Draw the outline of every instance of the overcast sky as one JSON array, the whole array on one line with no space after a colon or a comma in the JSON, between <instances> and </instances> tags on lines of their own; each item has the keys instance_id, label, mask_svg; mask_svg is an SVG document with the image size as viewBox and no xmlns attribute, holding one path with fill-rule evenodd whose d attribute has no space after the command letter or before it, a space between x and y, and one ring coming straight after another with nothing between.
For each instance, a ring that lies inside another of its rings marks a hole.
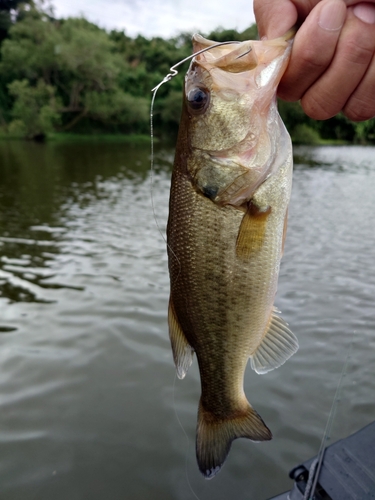
<instances>
[{"instance_id":1,"label":"overcast sky","mask_svg":"<svg viewBox=\"0 0 375 500\"><path fill-rule=\"evenodd\" d=\"M50 0L55 8L55 17L64 17L84 15L87 19L104 28L109 29L125 30L126 34L133 37L139 33L147 37L157 36L170 37L182 31L193 31L206 33L220 26L227 29L235 28L241 31L245 29L254 22L253 7L253 0L118 0Z\"/></svg>"}]
</instances>

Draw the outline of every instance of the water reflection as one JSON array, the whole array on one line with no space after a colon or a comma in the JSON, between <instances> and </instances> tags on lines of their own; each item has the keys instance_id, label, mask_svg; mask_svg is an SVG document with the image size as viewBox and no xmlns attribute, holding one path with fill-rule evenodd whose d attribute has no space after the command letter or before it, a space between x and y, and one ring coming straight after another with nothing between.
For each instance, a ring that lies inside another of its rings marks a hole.
<instances>
[{"instance_id":1,"label":"water reflection","mask_svg":"<svg viewBox=\"0 0 375 500\"><path fill-rule=\"evenodd\" d=\"M373 270L375 241L373 192L375 183L374 148L298 148L286 246L276 303L300 340L301 350L280 369L261 378L247 369L245 387L251 401L273 431L274 440L261 446L239 439L221 473L214 481L205 482L197 471L194 454L194 441L199 384L197 362L183 381L175 381L167 330L168 277L165 244L155 225L150 198L149 147L123 144L40 144L0 141L0 404L0 499L125 499L182 500L194 498L186 482L186 466L192 486L201 500L232 498L262 500L290 487L288 469L316 453L349 344L353 341L353 351L332 438L336 439L353 432L373 419L375 326L374 311L375 281ZM156 214L162 233L166 225L172 150L158 148L153 192ZM175 415L175 409L190 439L189 450Z\"/></svg>"},{"instance_id":2,"label":"water reflection","mask_svg":"<svg viewBox=\"0 0 375 500\"><path fill-rule=\"evenodd\" d=\"M312 168L327 169L333 172L367 171L373 171L374 165L373 155L374 149L372 146L362 146L358 147L348 146L327 146L323 147L319 146L299 146L294 148L294 160L295 170Z\"/></svg>"},{"instance_id":3,"label":"water reflection","mask_svg":"<svg viewBox=\"0 0 375 500\"><path fill-rule=\"evenodd\" d=\"M58 255L64 252L67 234L75 224L74 208L81 210L87 209L101 199L107 199L110 204L115 205L121 193L124 180L128 179L134 187L144 181L148 174L149 166L149 156L148 147L140 147L115 143L110 145L70 143L66 144L56 143L41 144L12 141L8 142L0 141L0 177L1 181L0 194L0 242L2 256L0 262L0 295L12 301L51 302L42 289L68 287L78 289L83 288L70 283L62 283L56 274L50 272ZM76 241L76 252L86 252L85 245L81 242ZM103 235L107 231L103 226Z\"/></svg>"}]
</instances>

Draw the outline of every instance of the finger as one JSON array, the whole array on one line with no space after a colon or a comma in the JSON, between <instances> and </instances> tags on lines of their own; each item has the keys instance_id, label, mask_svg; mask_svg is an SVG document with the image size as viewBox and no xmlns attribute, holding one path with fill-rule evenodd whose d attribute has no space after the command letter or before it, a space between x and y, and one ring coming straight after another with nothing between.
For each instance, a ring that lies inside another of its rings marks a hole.
<instances>
[{"instance_id":1,"label":"finger","mask_svg":"<svg viewBox=\"0 0 375 500\"><path fill-rule=\"evenodd\" d=\"M363 3L361 0L344 0L347 6L348 7L356 5L356 4ZM366 0L366 3L371 3L375 4L375 0Z\"/></svg>"},{"instance_id":2,"label":"finger","mask_svg":"<svg viewBox=\"0 0 375 500\"><path fill-rule=\"evenodd\" d=\"M375 49L375 33L374 24L370 24L357 17L354 10L360 6L375 10L375 5L367 3L356 6L347 10L347 17L339 39L334 57L329 67L324 73L306 92L302 98L301 103L306 114L315 119L326 119L332 117L342 110L364 76L371 62Z\"/></svg>"},{"instance_id":3,"label":"finger","mask_svg":"<svg viewBox=\"0 0 375 500\"><path fill-rule=\"evenodd\" d=\"M253 4L256 21L260 38L266 37L270 39L278 37L283 35L296 24L298 17L297 10L291 0L254 0Z\"/></svg>"},{"instance_id":4,"label":"finger","mask_svg":"<svg viewBox=\"0 0 375 500\"><path fill-rule=\"evenodd\" d=\"M351 120L356 121L362 121L375 117L375 96L374 92L375 84L375 56L373 56L370 65L361 81L354 91L345 105L343 110L345 115ZM360 19L369 24L372 24L373 30L375 23L375 7L369 9L368 5L359 5L352 10Z\"/></svg>"},{"instance_id":5,"label":"finger","mask_svg":"<svg viewBox=\"0 0 375 500\"><path fill-rule=\"evenodd\" d=\"M311 12L297 32L293 45L292 53L289 65L280 83L278 91L278 95L285 100L292 101L299 100L309 88L324 72L329 66L333 58L340 35L346 16L346 6L342 0L322 0Z\"/></svg>"},{"instance_id":6,"label":"finger","mask_svg":"<svg viewBox=\"0 0 375 500\"><path fill-rule=\"evenodd\" d=\"M375 98L374 94L375 80L375 61L374 58L365 76L355 91L351 96L343 109L344 114L352 121L364 121L375 117Z\"/></svg>"}]
</instances>

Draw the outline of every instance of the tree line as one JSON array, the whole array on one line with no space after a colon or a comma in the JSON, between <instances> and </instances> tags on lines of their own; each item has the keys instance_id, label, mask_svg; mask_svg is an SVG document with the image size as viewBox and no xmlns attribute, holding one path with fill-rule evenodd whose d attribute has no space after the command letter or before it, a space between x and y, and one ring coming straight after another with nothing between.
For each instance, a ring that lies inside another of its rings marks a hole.
<instances>
[{"instance_id":1,"label":"tree line","mask_svg":"<svg viewBox=\"0 0 375 500\"><path fill-rule=\"evenodd\" d=\"M191 33L182 33L176 37L166 39L159 37L147 38L140 35L134 38L127 36L125 32L115 30L108 32L83 18L56 19L52 8L42 1L2 0L0 6L0 131L3 135L40 139L53 132L131 134L148 134L151 96L151 89L157 85L169 71L169 67L191 54ZM323 139L349 141L359 143L375 142L375 120L359 123L350 122L341 114L327 121L314 121L305 115L299 103L279 102L279 108L283 119L295 142L317 143ZM154 109L155 131L157 136L175 138L180 117L184 67L177 76L159 89ZM244 31L218 29L204 35L211 39L219 41L257 39L257 30L254 24Z\"/></svg>"}]
</instances>

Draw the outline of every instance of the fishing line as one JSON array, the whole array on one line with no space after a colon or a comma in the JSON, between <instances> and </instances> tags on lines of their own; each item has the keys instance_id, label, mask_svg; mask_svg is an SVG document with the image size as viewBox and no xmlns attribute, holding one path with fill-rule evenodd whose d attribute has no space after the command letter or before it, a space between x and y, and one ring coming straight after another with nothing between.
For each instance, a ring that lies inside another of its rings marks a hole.
<instances>
[{"instance_id":1,"label":"fishing line","mask_svg":"<svg viewBox=\"0 0 375 500\"><path fill-rule=\"evenodd\" d=\"M168 243L160 227L156 214L154 199L154 142L153 112L154 108L154 104L156 96L157 91L160 87L166 81L170 81L164 79L159 85L152 89L153 94L152 97L150 111L150 128L151 148L150 171L150 193L152 210L155 223L159 232L167 247L172 254L175 258L179 266L179 273L177 277L178 278L181 271L181 265L180 261L175 253L171 247Z\"/></svg>"},{"instance_id":2,"label":"fishing line","mask_svg":"<svg viewBox=\"0 0 375 500\"><path fill-rule=\"evenodd\" d=\"M187 448L185 458L185 473L187 482L190 489L196 500L200 500L200 499L195 492L192 486L189 478L188 469L188 460L190 448L190 440L188 435L184 428L182 423L178 415L176 406L175 397L175 388L177 376L175 372L175 375L173 385L173 406L176 418L186 438L187 442Z\"/></svg>"},{"instance_id":3,"label":"fishing line","mask_svg":"<svg viewBox=\"0 0 375 500\"><path fill-rule=\"evenodd\" d=\"M151 149L150 172L150 180L151 188L150 186L151 203L154 219L158 230L169 250L176 259L181 271L181 265L179 260L175 253L168 243L161 229L157 219L154 200L154 128L153 123L154 103L158 89L165 83L169 82L174 77L178 74L177 67L198 55L219 46L230 44L237 44L242 42L236 41L227 41L223 42L219 42L198 51L183 59L171 67L170 68L170 72L164 77L162 81L151 90L152 96L150 110L150 127Z\"/></svg>"},{"instance_id":4,"label":"fishing line","mask_svg":"<svg viewBox=\"0 0 375 500\"><path fill-rule=\"evenodd\" d=\"M152 96L150 110L150 130L151 148L150 171L150 187L151 203L154 219L158 230L172 255L175 257L181 270L181 264L177 256L168 243L161 229L157 219L154 200L154 130L153 119L155 98L158 90L163 84L168 82L178 74L177 67L198 55L219 46L236 43L237 44L242 42L234 41L226 41L217 43L196 52L180 61L171 67L170 68L170 73L167 74L162 81L151 90ZM188 459L190 447L190 439L183 426L177 412L175 400L175 386L177 375L175 374L173 386L173 406L176 418L187 440L187 447L185 463L185 467L186 479L191 492L196 500L201 500L194 491L189 478L188 471Z\"/></svg>"},{"instance_id":5,"label":"fishing line","mask_svg":"<svg viewBox=\"0 0 375 500\"><path fill-rule=\"evenodd\" d=\"M327 443L331 436L332 425L333 423L337 407L340 400L340 395L343 383L343 380L346 375L349 361L352 349L352 341L349 346L345 362L341 372L340 378L338 383L325 429L317 457L312 464L309 471L309 476L304 495L303 500L314 500L314 496L326 448L327 448Z\"/></svg>"},{"instance_id":6,"label":"fishing line","mask_svg":"<svg viewBox=\"0 0 375 500\"><path fill-rule=\"evenodd\" d=\"M243 42L237 41L225 41L223 42L219 42L204 48L190 55L177 63L171 67L170 66L170 71L158 85L154 87L151 91L155 93L163 84L170 81L174 77L179 73L175 68L186 62L191 59L200 54L207 51L220 46L230 44L239 44ZM246 52L247 53L250 51Z\"/></svg>"},{"instance_id":7,"label":"fishing line","mask_svg":"<svg viewBox=\"0 0 375 500\"><path fill-rule=\"evenodd\" d=\"M154 140L153 117L154 103L156 95L158 88L161 84L159 86L152 90L153 92L151 103L150 114L150 127L151 149L150 172L150 184L151 202L154 219L158 230L166 244L168 245L163 233L159 225L156 215L153 190L154 184Z\"/></svg>"}]
</instances>

